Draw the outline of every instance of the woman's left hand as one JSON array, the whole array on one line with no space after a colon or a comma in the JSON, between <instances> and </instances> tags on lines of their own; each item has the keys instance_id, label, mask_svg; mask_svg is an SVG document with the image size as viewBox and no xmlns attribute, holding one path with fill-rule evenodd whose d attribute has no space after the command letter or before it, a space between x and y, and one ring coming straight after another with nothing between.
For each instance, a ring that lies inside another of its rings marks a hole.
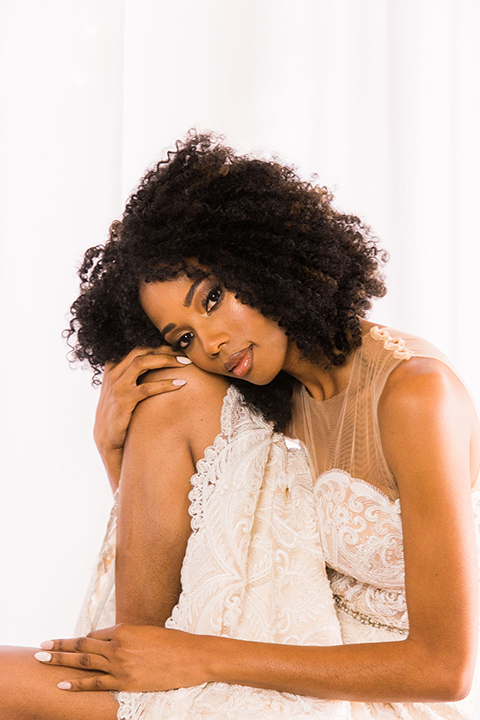
<instances>
[{"instance_id":1,"label":"woman's left hand","mask_svg":"<svg viewBox=\"0 0 480 720\"><path fill-rule=\"evenodd\" d=\"M92 632L85 637L49 641L41 644L42 652L34 656L45 664L56 665L92 671L100 671L98 675L69 680L66 672L66 680L59 684L60 689L75 691L120 691L141 692L162 691L202 684L208 680L202 666L202 646L206 638L180 631L153 626L140 626L120 624L112 627Z\"/></svg>"}]
</instances>

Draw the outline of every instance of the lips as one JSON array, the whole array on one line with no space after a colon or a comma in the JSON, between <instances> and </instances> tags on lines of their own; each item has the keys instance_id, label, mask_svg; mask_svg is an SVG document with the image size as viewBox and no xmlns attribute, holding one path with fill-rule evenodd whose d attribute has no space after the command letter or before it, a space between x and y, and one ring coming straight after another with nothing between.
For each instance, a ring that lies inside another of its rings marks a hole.
<instances>
[{"instance_id":1,"label":"lips","mask_svg":"<svg viewBox=\"0 0 480 720\"><path fill-rule=\"evenodd\" d=\"M239 377L244 377L250 369L252 365L253 355L253 347L251 344L250 346L232 354L229 359L224 365L226 372L233 372L233 374Z\"/></svg>"}]
</instances>

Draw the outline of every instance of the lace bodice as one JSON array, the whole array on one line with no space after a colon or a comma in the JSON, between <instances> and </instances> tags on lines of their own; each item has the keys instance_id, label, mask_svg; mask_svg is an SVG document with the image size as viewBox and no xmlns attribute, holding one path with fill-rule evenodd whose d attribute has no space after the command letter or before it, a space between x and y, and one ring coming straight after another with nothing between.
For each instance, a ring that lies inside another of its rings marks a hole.
<instances>
[{"instance_id":1,"label":"lace bodice","mask_svg":"<svg viewBox=\"0 0 480 720\"><path fill-rule=\"evenodd\" d=\"M381 491L362 480L351 478L349 474L339 469L325 472L317 481L314 489L319 519L319 528L326 559L330 567L347 575L353 575L359 583L369 583L388 590L402 590L404 583L404 564L400 505L399 500L392 502Z\"/></svg>"},{"instance_id":2,"label":"lace bodice","mask_svg":"<svg viewBox=\"0 0 480 720\"><path fill-rule=\"evenodd\" d=\"M353 478L345 471L334 469L321 474L314 486L319 529L333 593L339 610L368 626L382 627L390 633L395 633L399 638L408 633L408 617L404 586L404 561L400 501L389 499L382 491L360 479Z\"/></svg>"}]
</instances>

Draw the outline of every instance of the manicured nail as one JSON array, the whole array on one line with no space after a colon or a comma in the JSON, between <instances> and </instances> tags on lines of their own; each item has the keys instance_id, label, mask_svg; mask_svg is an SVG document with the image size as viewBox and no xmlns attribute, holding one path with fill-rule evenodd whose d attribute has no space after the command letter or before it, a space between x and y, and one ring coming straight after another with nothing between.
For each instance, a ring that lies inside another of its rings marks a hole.
<instances>
[{"instance_id":1,"label":"manicured nail","mask_svg":"<svg viewBox=\"0 0 480 720\"><path fill-rule=\"evenodd\" d=\"M50 650L54 648L54 642L50 640L49 641L45 641L40 644L40 647L44 650Z\"/></svg>"},{"instance_id":2,"label":"manicured nail","mask_svg":"<svg viewBox=\"0 0 480 720\"><path fill-rule=\"evenodd\" d=\"M68 690L72 688L72 684L70 682L64 681L59 683L58 682L57 687L60 689L64 690Z\"/></svg>"},{"instance_id":3,"label":"manicured nail","mask_svg":"<svg viewBox=\"0 0 480 720\"><path fill-rule=\"evenodd\" d=\"M34 655L36 659L42 662L47 662L51 661L52 657L51 653L45 652L39 652Z\"/></svg>"},{"instance_id":4,"label":"manicured nail","mask_svg":"<svg viewBox=\"0 0 480 720\"><path fill-rule=\"evenodd\" d=\"M188 358L184 356L176 356L176 360L180 363L185 365L190 364L193 362Z\"/></svg>"},{"instance_id":5,"label":"manicured nail","mask_svg":"<svg viewBox=\"0 0 480 720\"><path fill-rule=\"evenodd\" d=\"M175 379L172 381L172 385L177 386L182 386L187 383L186 382L186 381L182 379Z\"/></svg>"}]
</instances>

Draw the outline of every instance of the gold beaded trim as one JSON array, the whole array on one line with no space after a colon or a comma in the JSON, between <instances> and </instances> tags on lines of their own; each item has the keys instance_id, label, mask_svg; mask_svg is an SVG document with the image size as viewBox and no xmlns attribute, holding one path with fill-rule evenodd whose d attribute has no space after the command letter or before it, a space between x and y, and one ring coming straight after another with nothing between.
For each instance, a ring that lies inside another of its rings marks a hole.
<instances>
[{"instance_id":1,"label":"gold beaded trim","mask_svg":"<svg viewBox=\"0 0 480 720\"><path fill-rule=\"evenodd\" d=\"M381 623L366 615L356 610L354 610L347 605L339 595L333 595L336 606L341 610L352 617L356 620L365 625L369 625L376 628L380 628L385 630L403 635L408 635L408 629L403 629L396 626L393 626Z\"/></svg>"}]
</instances>

